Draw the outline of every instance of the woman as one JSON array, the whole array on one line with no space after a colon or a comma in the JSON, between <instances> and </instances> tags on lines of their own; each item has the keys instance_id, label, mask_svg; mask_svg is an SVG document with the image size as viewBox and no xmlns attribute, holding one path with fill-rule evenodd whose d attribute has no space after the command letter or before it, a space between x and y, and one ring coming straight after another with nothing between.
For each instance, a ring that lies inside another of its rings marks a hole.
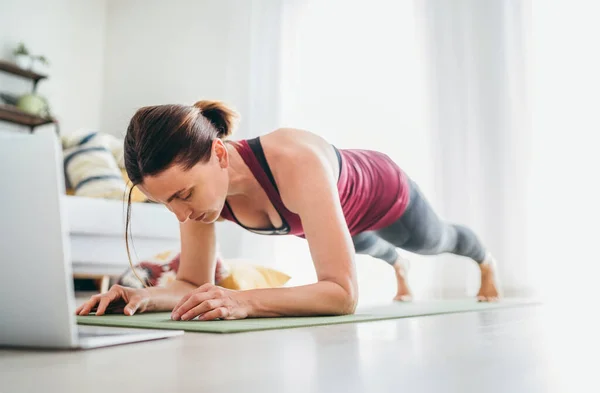
<instances>
[{"instance_id":1,"label":"woman","mask_svg":"<svg viewBox=\"0 0 600 393\"><path fill-rule=\"evenodd\" d=\"M295 129L280 129L259 138L234 142L225 140L233 130L238 115L220 102L200 101L193 106L169 105L146 107L138 110L130 122L125 140L125 165L129 178L149 199L163 204L176 215L180 223L182 248L180 265L175 283L166 288L137 289L113 286L109 292L95 296L76 310L79 315L86 315L97 306L96 315L103 315L111 302L125 303L125 315L146 311L172 310L172 320L189 320L197 317L202 320L260 317L350 314L354 312L358 297L354 253L367 254L385 261L394 267L398 285L396 300L407 300L411 295L405 279L406 269L395 247L426 255L451 253L473 259L481 268L481 287L477 298L482 301L497 300L498 294L494 281L493 259L470 229L440 221L413 181L386 155L374 151L337 149L315 134ZM223 219L232 221L250 231L271 235L296 235L307 239L318 279L317 283L297 287L233 291L214 286L215 255L216 249L215 222ZM129 222L129 200L127 226Z\"/></svg>"}]
</instances>

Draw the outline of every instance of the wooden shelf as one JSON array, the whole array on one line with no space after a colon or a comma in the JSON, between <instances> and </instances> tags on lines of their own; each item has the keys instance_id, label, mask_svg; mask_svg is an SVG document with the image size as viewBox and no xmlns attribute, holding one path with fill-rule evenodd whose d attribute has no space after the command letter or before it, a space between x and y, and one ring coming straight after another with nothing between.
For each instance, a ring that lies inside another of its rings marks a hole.
<instances>
[{"instance_id":1,"label":"wooden shelf","mask_svg":"<svg viewBox=\"0 0 600 393\"><path fill-rule=\"evenodd\" d=\"M16 107L8 105L0 104L0 120L6 121L11 123L26 126L35 127L56 122L53 118L45 118L29 114L21 110Z\"/></svg>"},{"instance_id":2,"label":"wooden shelf","mask_svg":"<svg viewBox=\"0 0 600 393\"><path fill-rule=\"evenodd\" d=\"M32 80L36 83L40 80L47 78L47 76L23 69L13 63L2 60L0 60L0 70L8 73Z\"/></svg>"},{"instance_id":3,"label":"wooden shelf","mask_svg":"<svg viewBox=\"0 0 600 393\"><path fill-rule=\"evenodd\" d=\"M3 121L15 124L29 127L32 133L35 127L54 123L57 134L60 134L58 123L56 120L50 117L42 117L30 114L21 110L15 106L11 105L0 104L0 121ZM4 72L10 74L22 77L33 81L33 92L35 92L38 82L43 79L47 78L47 76L31 71L20 68L18 65L4 60L0 60L0 72Z\"/></svg>"}]
</instances>

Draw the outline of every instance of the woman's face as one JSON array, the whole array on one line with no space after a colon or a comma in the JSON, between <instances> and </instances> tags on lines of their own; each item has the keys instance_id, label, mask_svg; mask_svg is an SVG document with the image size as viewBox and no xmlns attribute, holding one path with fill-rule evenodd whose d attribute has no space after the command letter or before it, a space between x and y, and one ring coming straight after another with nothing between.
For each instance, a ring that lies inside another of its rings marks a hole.
<instances>
[{"instance_id":1,"label":"woman's face","mask_svg":"<svg viewBox=\"0 0 600 393\"><path fill-rule=\"evenodd\" d=\"M227 149L221 140L217 139L213 143L211 157L207 163L199 163L187 171L178 165L174 165L154 176L144 177L143 181L138 187L148 198L156 202L164 204L167 208L175 214L181 223L191 219L207 223L212 223L219 217L227 195L228 185L228 167L229 163Z\"/></svg>"}]
</instances>

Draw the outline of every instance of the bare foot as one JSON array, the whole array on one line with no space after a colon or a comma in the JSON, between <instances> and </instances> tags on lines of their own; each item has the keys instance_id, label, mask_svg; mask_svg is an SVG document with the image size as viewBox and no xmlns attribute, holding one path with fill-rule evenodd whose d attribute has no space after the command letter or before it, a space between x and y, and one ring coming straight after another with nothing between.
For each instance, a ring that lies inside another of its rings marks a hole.
<instances>
[{"instance_id":1,"label":"bare foot","mask_svg":"<svg viewBox=\"0 0 600 393\"><path fill-rule=\"evenodd\" d=\"M393 266L395 273L397 281L397 293L393 300L397 301L412 301L412 295L409 287L407 283L408 261L399 256Z\"/></svg>"},{"instance_id":2,"label":"bare foot","mask_svg":"<svg viewBox=\"0 0 600 393\"><path fill-rule=\"evenodd\" d=\"M480 289L477 295L477 300L481 302L493 302L498 301L499 297L499 286L497 282L495 267L495 262L492 256L488 254L485 261L479 264L481 272L481 284Z\"/></svg>"}]
</instances>

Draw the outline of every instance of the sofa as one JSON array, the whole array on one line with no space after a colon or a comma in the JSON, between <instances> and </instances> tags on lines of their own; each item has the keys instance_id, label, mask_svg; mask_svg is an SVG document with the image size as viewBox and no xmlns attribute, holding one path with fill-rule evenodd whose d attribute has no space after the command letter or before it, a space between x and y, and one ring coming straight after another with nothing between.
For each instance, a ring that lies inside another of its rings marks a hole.
<instances>
[{"instance_id":1,"label":"sofa","mask_svg":"<svg viewBox=\"0 0 600 393\"><path fill-rule=\"evenodd\" d=\"M125 206L122 201L106 199L65 195L70 235L71 255L74 274L79 277L90 276L116 276L122 274L129 266L125 245ZM150 203L132 203L131 228L133 239L131 250L134 263L138 260L171 249L176 249L180 246L179 239L179 228L177 220L164 206Z\"/></svg>"}]
</instances>

